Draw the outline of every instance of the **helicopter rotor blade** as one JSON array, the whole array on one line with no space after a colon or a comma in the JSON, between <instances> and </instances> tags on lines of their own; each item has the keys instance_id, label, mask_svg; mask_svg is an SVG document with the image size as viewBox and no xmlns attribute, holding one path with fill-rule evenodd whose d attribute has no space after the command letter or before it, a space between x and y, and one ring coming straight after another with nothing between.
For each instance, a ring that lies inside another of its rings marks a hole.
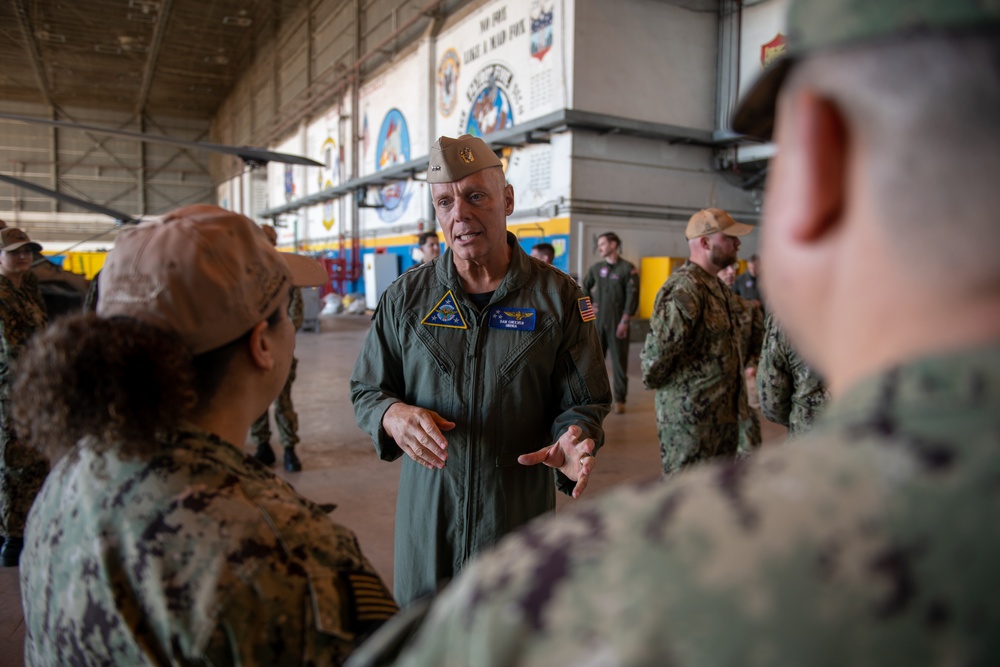
<instances>
[{"instance_id":1,"label":"helicopter rotor blade","mask_svg":"<svg viewBox=\"0 0 1000 667\"><path fill-rule=\"evenodd\" d=\"M27 181L0 173L0 181L53 198L59 201L75 205L91 212L106 215L124 224L138 224L138 220L129 215L102 205L44 187Z\"/></svg>"},{"instance_id":2,"label":"helicopter rotor blade","mask_svg":"<svg viewBox=\"0 0 1000 667\"><path fill-rule=\"evenodd\" d=\"M265 164L270 161L288 164L308 166L325 166L320 162L301 156L277 152L255 147L239 147L209 142L191 141L162 135L148 134L134 131L93 125L0 113L0 119L30 124L38 124L119 136L140 140L145 142L166 144L227 154L236 156L253 165Z\"/></svg>"}]
</instances>

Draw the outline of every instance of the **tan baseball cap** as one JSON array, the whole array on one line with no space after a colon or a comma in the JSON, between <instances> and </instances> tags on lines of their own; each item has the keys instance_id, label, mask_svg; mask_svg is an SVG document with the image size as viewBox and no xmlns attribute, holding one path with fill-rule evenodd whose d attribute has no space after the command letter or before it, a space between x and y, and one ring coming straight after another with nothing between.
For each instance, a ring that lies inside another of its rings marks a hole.
<instances>
[{"instance_id":1,"label":"tan baseball cap","mask_svg":"<svg viewBox=\"0 0 1000 667\"><path fill-rule=\"evenodd\" d=\"M810 54L828 50L850 48L895 39L961 30L978 30L1000 26L1000 0L792 0L788 10L785 55L776 59L761 75L740 101L732 119L732 127L738 132L763 139L771 137L778 93L794 65Z\"/></svg>"},{"instance_id":2,"label":"tan baseball cap","mask_svg":"<svg viewBox=\"0 0 1000 667\"><path fill-rule=\"evenodd\" d=\"M440 137L430 149L427 183L448 183L458 181L471 174L487 168L502 166L502 162L482 139L466 134L456 139L444 136Z\"/></svg>"},{"instance_id":3,"label":"tan baseball cap","mask_svg":"<svg viewBox=\"0 0 1000 667\"><path fill-rule=\"evenodd\" d=\"M314 286L324 284L328 279L325 269L314 259L276 251L260 228L248 218L215 206L195 205L175 210L158 219L146 222L120 233L101 271L97 314L102 317L125 316L139 319L178 333L195 355L215 349L242 336L258 323L271 315L291 286Z\"/></svg>"},{"instance_id":4,"label":"tan baseball cap","mask_svg":"<svg viewBox=\"0 0 1000 667\"><path fill-rule=\"evenodd\" d=\"M737 222L724 210L717 208L707 208L697 212L690 218L686 228L686 236L688 240L721 232L726 235L739 237L749 234L754 228L753 226Z\"/></svg>"},{"instance_id":5,"label":"tan baseball cap","mask_svg":"<svg viewBox=\"0 0 1000 667\"><path fill-rule=\"evenodd\" d=\"M0 231L0 250L13 251L24 246L29 246L33 251L38 252L42 251L42 246L35 242L31 241L27 234L19 228L13 227L3 227Z\"/></svg>"}]
</instances>

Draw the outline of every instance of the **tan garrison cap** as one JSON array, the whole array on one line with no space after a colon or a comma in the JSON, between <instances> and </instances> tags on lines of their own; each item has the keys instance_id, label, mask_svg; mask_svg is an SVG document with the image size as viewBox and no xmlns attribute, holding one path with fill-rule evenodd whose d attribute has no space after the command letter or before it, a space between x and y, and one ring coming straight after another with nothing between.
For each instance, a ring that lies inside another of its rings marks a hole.
<instances>
[{"instance_id":1,"label":"tan garrison cap","mask_svg":"<svg viewBox=\"0 0 1000 667\"><path fill-rule=\"evenodd\" d=\"M778 93L790 69L805 56L819 51L851 47L901 37L1000 25L1000 0L792 0L787 17L786 54L769 66L739 103L732 120L732 126L737 132L764 139L770 139Z\"/></svg>"},{"instance_id":2,"label":"tan garrison cap","mask_svg":"<svg viewBox=\"0 0 1000 667\"><path fill-rule=\"evenodd\" d=\"M242 336L258 323L271 315L291 286L312 286L324 284L328 278L324 269L314 259L276 251L259 227L248 218L215 206L195 205L175 210L158 219L140 224L121 233L101 272L97 314L102 317L123 316L135 318L177 332L195 355L215 349Z\"/></svg>"},{"instance_id":3,"label":"tan garrison cap","mask_svg":"<svg viewBox=\"0 0 1000 667\"><path fill-rule=\"evenodd\" d=\"M717 208L707 208L697 212L690 218L686 228L686 236L688 240L721 232L726 235L733 236L745 236L754 230L753 226L736 222L727 211Z\"/></svg>"},{"instance_id":4,"label":"tan garrison cap","mask_svg":"<svg viewBox=\"0 0 1000 667\"><path fill-rule=\"evenodd\" d=\"M30 240L27 234L19 228L13 227L4 227L0 232L0 250L13 251L26 245L30 247L33 251L38 252L42 250L42 246L39 244Z\"/></svg>"},{"instance_id":5,"label":"tan garrison cap","mask_svg":"<svg viewBox=\"0 0 1000 667\"><path fill-rule=\"evenodd\" d=\"M427 183L448 183L458 181L471 174L490 167L502 166L501 161L482 139L467 134L455 139L444 136L440 137L431 148L430 153L427 179Z\"/></svg>"}]
</instances>

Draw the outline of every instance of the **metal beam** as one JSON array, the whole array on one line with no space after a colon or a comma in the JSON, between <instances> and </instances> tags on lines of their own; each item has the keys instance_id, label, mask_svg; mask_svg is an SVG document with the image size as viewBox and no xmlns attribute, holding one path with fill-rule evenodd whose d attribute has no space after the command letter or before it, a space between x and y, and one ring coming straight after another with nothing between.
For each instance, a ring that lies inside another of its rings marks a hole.
<instances>
[{"instance_id":1,"label":"metal beam","mask_svg":"<svg viewBox=\"0 0 1000 667\"><path fill-rule=\"evenodd\" d=\"M161 0L160 11L157 17L157 22L143 75L142 83L140 87L135 110L135 114L141 118L144 114L164 38L171 13L172 5L172 0Z\"/></svg>"},{"instance_id":2,"label":"metal beam","mask_svg":"<svg viewBox=\"0 0 1000 667\"><path fill-rule=\"evenodd\" d=\"M40 51L34 37L28 14L27 0L15 0L14 4L20 29L24 38L26 47L29 52L33 70L41 93L47 106L55 107L48 84Z\"/></svg>"}]
</instances>

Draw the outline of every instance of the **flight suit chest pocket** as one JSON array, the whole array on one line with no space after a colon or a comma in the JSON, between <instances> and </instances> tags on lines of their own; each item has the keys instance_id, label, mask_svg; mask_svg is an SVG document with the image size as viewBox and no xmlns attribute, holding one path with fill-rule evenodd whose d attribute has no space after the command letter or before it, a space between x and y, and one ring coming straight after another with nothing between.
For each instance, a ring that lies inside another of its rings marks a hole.
<instances>
[{"instance_id":1,"label":"flight suit chest pocket","mask_svg":"<svg viewBox=\"0 0 1000 667\"><path fill-rule=\"evenodd\" d=\"M491 339L504 348L502 354L497 358L502 359L497 371L497 380L498 388L502 388L521 377L523 372L528 368L533 375L541 371L548 377L555 362L556 350L552 343L557 320L550 315L540 314L534 330L530 331L518 331L496 330L490 332Z\"/></svg>"}]
</instances>

